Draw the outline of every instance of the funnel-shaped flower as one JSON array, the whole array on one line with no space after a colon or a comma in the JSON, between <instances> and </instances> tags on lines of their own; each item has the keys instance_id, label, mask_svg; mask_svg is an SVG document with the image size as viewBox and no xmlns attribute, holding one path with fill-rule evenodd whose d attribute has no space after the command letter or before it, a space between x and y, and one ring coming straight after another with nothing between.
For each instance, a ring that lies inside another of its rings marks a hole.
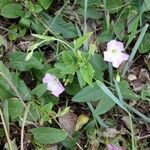
<instances>
[{"instance_id":1,"label":"funnel-shaped flower","mask_svg":"<svg viewBox=\"0 0 150 150\"><path fill-rule=\"evenodd\" d=\"M129 55L126 54L121 51L124 51L124 48L123 43L115 40L111 40L111 41L107 43L107 51L104 51L104 60L108 62L112 62L113 67L118 68L122 62L128 60L129 56Z\"/></svg>"},{"instance_id":2,"label":"funnel-shaped flower","mask_svg":"<svg viewBox=\"0 0 150 150\"><path fill-rule=\"evenodd\" d=\"M108 144L107 146L108 150L124 150L122 148L112 144Z\"/></svg>"},{"instance_id":3,"label":"funnel-shaped flower","mask_svg":"<svg viewBox=\"0 0 150 150\"><path fill-rule=\"evenodd\" d=\"M47 85L47 90L51 91L54 96L59 97L60 94L65 90L61 83L60 82L55 76L48 73L46 73L43 79L43 83L46 83Z\"/></svg>"}]
</instances>

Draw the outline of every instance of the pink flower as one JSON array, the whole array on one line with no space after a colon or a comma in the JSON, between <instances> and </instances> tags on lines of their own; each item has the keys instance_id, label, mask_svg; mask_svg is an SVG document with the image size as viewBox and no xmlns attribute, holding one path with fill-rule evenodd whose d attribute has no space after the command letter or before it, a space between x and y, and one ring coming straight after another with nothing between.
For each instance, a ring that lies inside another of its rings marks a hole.
<instances>
[{"instance_id":1,"label":"pink flower","mask_svg":"<svg viewBox=\"0 0 150 150\"><path fill-rule=\"evenodd\" d=\"M130 56L124 53L121 52L125 50L124 49L123 43L115 40L111 40L111 41L107 43L107 51L104 51L104 60L108 62L112 62L113 67L118 68L122 62L128 60L129 57Z\"/></svg>"},{"instance_id":2,"label":"pink flower","mask_svg":"<svg viewBox=\"0 0 150 150\"><path fill-rule=\"evenodd\" d=\"M108 144L107 146L108 150L124 150L120 147L116 147L118 146L112 144Z\"/></svg>"},{"instance_id":3,"label":"pink flower","mask_svg":"<svg viewBox=\"0 0 150 150\"><path fill-rule=\"evenodd\" d=\"M43 79L43 83L46 83L47 85L47 90L51 91L54 96L59 97L60 94L65 90L61 83L60 82L55 76L50 74L51 73L46 73Z\"/></svg>"}]
</instances>

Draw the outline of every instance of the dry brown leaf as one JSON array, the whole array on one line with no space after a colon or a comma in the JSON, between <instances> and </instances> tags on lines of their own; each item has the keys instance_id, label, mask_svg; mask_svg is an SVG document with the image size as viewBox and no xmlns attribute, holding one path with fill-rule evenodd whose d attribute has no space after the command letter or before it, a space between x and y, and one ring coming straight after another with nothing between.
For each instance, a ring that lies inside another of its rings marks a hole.
<instances>
[{"instance_id":1,"label":"dry brown leaf","mask_svg":"<svg viewBox=\"0 0 150 150\"><path fill-rule=\"evenodd\" d=\"M59 118L59 122L62 128L67 131L70 135L72 135L75 129L76 121L77 116L72 112L69 112L64 115L60 117Z\"/></svg>"}]
</instances>

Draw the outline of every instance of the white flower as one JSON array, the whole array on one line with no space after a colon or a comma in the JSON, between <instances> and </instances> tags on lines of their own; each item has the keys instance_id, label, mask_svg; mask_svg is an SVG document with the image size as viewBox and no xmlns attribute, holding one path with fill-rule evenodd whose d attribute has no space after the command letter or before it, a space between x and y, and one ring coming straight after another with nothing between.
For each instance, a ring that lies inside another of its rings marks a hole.
<instances>
[{"instance_id":1,"label":"white flower","mask_svg":"<svg viewBox=\"0 0 150 150\"><path fill-rule=\"evenodd\" d=\"M47 89L52 92L53 95L57 97L59 97L60 94L65 90L61 83L60 82L55 76L48 73L46 73L43 79L43 83L46 83L47 85Z\"/></svg>"},{"instance_id":2,"label":"white flower","mask_svg":"<svg viewBox=\"0 0 150 150\"><path fill-rule=\"evenodd\" d=\"M108 62L112 62L113 67L118 68L122 62L128 60L129 57L130 56L124 53L121 52L125 50L124 49L123 43L115 40L111 40L111 41L107 43L107 49L108 50L104 51L104 60Z\"/></svg>"}]
</instances>

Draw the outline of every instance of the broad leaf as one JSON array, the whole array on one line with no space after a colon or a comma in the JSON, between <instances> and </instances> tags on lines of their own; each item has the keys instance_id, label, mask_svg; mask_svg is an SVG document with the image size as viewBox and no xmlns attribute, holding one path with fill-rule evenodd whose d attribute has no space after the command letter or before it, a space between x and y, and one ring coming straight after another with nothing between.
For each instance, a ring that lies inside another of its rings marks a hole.
<instances>
[{"instance_id":1,"label":"broad leaf","mask_svg":"<svg viewBox=\"0 0 150 150\"><path fill-rule=\"evenodd\" d=\"M85 42L87 41L90 36L91 36L92 32L88 32L90 33L87 33L81 37L77 39L74 41L74 45L75 49L77 49L81 47L84 43Z\"/></svg>"},{"instance_id":2,"label":"broad leaf","mask_svg":"<svg viewBox=\"0 0 150 150\"><path fill-rule=\"evenodd\" d=\"M7 67L0 61L0 85L4 85L2 86L6 88L6 90L9 90L9 85L6 79L10 80L11 82L11 75ZM4 78L4 76L5 76L5 77Z\"/></svg>"},{"instance_id":3,"label":"broad leaf","mask_svg":"<svg viewBox=\"0 0 150 150\"><path fill-rule=\"evenodd\" d=\"M121 20L115 23L112 21L112 24L113 30L115 34L119 39L120 40L122 40L124 37L124 33L125 25L123 21Z\"/></svg>"},{"instance_id":4,"label":"broad leaf","mask_svg":"<svg viewBox=\"0 0 150 150\"><path fill-rule=\"evenodd\" d=\"M52 4L53 0L38 0L38 1L44 9L48 9L51 4Z\"/></svg>"},{"instance_id":5,"label":"broad leaf","mask_svg":"<svg viewBox=\"0 0 150 150\"><path fill-rule=\"evenodd\" d=\"M103 71L107 68L107 65L104 61L101 55L95 53L90 59L91 64L95 72L94 71L94 75L96 78L97 79L102 81L103 79L103 73L104 75Z\"/></svg>"},{"instance_id":6,"label":"broad leaf","mask_svg":"<svg viewBox=\"0 0 150 150\"><path fill-rule=\"evenodd\" d=\"M139 49L137 50L141 53L150 53L150 42L149 41L150 37L150 33L146 33L143 40L142 41Z\"/></svg>"},{"instance_id":7,"label":"broad leaf","mask_svg":"<svg viewBox=\"0 0 150 150\"><path fill-rule=\"evenodd\" d=\"M143 12L150 11L150 1L148 0L144 0L143 4L141 8L142 13Z\"/></svg>"},{"instance_id":8,"label":"broad leaf","mask_svg":"<svg viewBox=\"0 0 150 150\"><path fill-rule=\"evenodd\" d=\"M41 84L37 86L32 90L32 94L34 94L38 96L39 97L40 97L45 93L47 89L47 85L43 84Z\"/></svg>"},{"instance_id":9,"label":"broad leaf","mask_svg":"<svg viewBox=\"0 0 150 150\"><path fill-rule=\"evenodd\" d=\"M7 4L13 1L14 0L0 0L0 12L2 8Z\"/></svg>"},{"instance_id":10,"label":"broad leaf","mask_svg":"<svg viewBox=\"0 0 150 150\"><path fill-rule=\"evenodd\" d=\"M87 84L92 84L93 77L94 75L94 71L92 67L88 62L87 64L85 64L81 67L80 68L80 73L85 82L89 83Z\"/></svg>"},{"instance_id":11,"label":"broad leaf","mask_svg":"<svg viewBox=\"0 0 150 150\"><path fill-rule=\"evenodd\" d=\"M111 100L109 99L111 98L104 98L106 99L101 99L98 104L95 110L95 114L96 113L99 115L101 115L109 111L115 104L115 102Z\"/></svg>"},{"instance_id":12,"label":"broad leaf","mask_svg":"<svg viewBox=\"0 0 150 150\"><path fill-rule=\"evenodd\" d=\"M60 16L56 18L52 18L52 17L44 13L43 12L42 17L44 21L47 25L49 27L54 31L59 34L62 34L64 38L73 38L77 37L77 33L76 28L73 23L69 22L67 22Z\"/></svg>"},{"instance_id":13,"label":"broad leaf","mask_svg":"<svg viewBox=\"0 0 150 150\"><path fill-rule=\"evenodd\" d=\"M110 99L100 88L96 83L93 83L91 87L90 85L88 86L87 86L84 88L78 93L74 96L72 100L76 102L84 102L97 101L101 99L108 99L108 98Z\"/></svg>"},{"instance_id":14,"label":"broad leaf","mask_svg":"<svg viewBox=\"0 0 150 150\"><path fill-rule=\"evenodd\" d=\"M87 11L87 18L98 19L100 19L102 16L100 13L99 9L94 7L95 8L88 8ZM78 11L79 14L83 16L84 16L84 8L79 8Z\"/></svg>"},{"instance_id":15,"label":"broad leaf","mask_svg":"<svg viewBox=\"0 0 150 150\"><path fill-rule=\"evenodd\" d=\"M9 113L11 117L12 120L15 121L19 119L21 118L19 117L22 117L24 113L24 107L21 101L19 100L21 99L13 98L12 99L8 99L8 103Z\"/></svg>"},{"instance_id":16,"label":"broad leaf","mask_svg":"<svg viewBox=\"0 0 150 150\"><path fill-rule=\"evenodd\" d=\"M117 12L121 7L123 5L123 1L121 0L108 0L110 1L106 1L106 7L109 11L113 12Z\"/></svg>"},{"instance_id":17,"label":"broad leaf","mask_svg":"<svg viewBox=\"0 0 150 150\"><path fill-rule=\"evenodd\" d=\"M14 97L13 96L10 92L8 92L1 84L0 86L0 99L6 99Z\"/></svg>"},{"instance_id":18,"label":"broad leaf","mask_svg":"<svg viewBox=\"0 0 150 150\"><path fill-rule=\"evenodd\" d=\"M122 81L118 83L121 93L124 99L135 100L139 100L140 98L140 96L135 93L131 90L127 81Z\"/></svg>"},{"instance_id":19,"label":"broad leaf","mask_svg":"<svg viewBox=\"0 0 150 150\"><path fill-rule=\"evenodd\" d=\"M66 140L67 135L68 135L66 131L61 130L54 128L45 127L41 127L39 128L35 128L30 130L32 134L33 132L35 141L41 144L53 144L63 141L65 138Z\"/></svg>"},{"instance_id":20,"label":"broad leaf","mask_svg":"<svg viewBox=\"0 0 150 150\"><path fill-rule=\"evenodd\" d=\"M98 35L97 40L102 43L108 42L113 39L113 33L111 31L107 30L102 32L100 33L102 34Z\"/></svg>"},{"instance_id":21,"label":"broad leaf","mask_svg":"<svg viewBox=\"0 0 150 150\"><path fill-rule=\"evenodd\" d=\"M11 66L16 69L20 71L26 71L31 69L32 68L39 69L37 70L42 70L44 68L40 61L36 58L37 57L32 56L29 61L25 61L26 55L26 54L19 51L18 52L14 52L10 54L9 59L11 63Z\"/></svg>"},{"instance_id":22,"label":"broad leaf","mask_svg":"<svg viewBox=\"0 0 150 150\"><path fill-rule=\"evenodd\" d=\"M22 10L22 6L20 4L14 3L10 3L6 5L2 8L1 13L1 15L7 18L18 18L20 15L22 17L24 15L24 11Z\"/></svg>"},{"instance_id":23,"label":"broad leaf","mask_svg":"<svg viewBox=\"0 0 150 150\"><path fill-rule=\"evenodd\" d=\"M26 85L22 79L20 79L17 73L13 73L11 74L12 76L12 81L15 86L17 89L19 93L23 100L25 100L29 101L31 97L30 91L28 87ZM13 90L12 92L14 92Z\"/></svg>"}]
</instances>

